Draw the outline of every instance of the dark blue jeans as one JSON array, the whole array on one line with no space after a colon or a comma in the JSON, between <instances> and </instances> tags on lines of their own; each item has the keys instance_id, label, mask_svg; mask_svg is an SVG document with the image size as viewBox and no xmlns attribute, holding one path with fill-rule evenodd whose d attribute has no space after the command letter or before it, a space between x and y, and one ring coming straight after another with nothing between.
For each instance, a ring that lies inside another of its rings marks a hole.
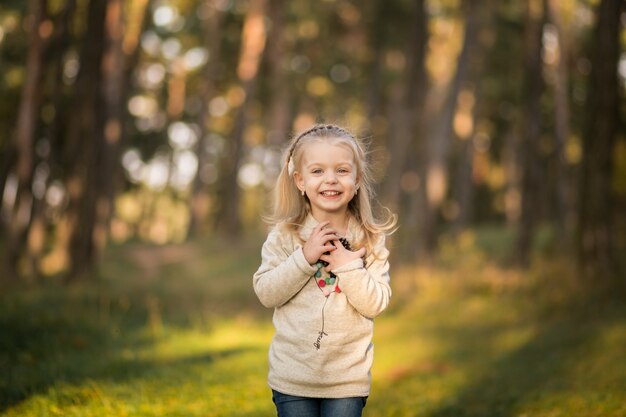
<instances>
[{"instance_id":1,"label":"dark blue jeans","mask_svg":"<svg viewBox=\"0 0 626 417\"><path fill-rule=\"evenodd\" d=\"M329 398L313 398L293 396L285 394L272 390L272 399L276 406L278 417L361 417L363 408L365 407L367 397Z\"/></svg>"}]
</instances>

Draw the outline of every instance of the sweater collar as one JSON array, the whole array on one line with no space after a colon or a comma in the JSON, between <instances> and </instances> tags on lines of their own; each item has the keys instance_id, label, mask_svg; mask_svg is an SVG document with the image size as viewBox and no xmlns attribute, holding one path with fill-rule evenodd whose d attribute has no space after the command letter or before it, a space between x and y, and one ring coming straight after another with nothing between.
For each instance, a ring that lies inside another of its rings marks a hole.
<instances>
[{"instance_id":1,"label":"sweater collar","mask_svg":"<svg viewBox=\"0 0 626 417\"><path fill-rule=\"evenodd\" d=\"M348 220L348 226L346 236L344 236L348 241L352 243L360 241L362 237L362 232L359 226L353 216L350 216ZM300 238L304 241L308 240L313 230L319 223L313 216L310 212L306 218L299 232Z\"/></svg>"}]
</instances>

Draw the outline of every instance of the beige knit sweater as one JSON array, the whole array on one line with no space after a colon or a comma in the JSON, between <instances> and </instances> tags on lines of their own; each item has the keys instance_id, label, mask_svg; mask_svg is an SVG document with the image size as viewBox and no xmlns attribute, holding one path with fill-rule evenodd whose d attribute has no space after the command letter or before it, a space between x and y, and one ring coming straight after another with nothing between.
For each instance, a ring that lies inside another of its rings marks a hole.
<instances>
[{"instance_id":1,"label":"beige knit sweater","mask_svg":"<svg viewBox=\"0 0 626 417\"><path fill-rule=\"evenodd\" d=\"M271 230L262 248L262 263L253 278L254 289L263 306L274 309L273 320L275 332L269 351L269 370L268 383L271 388L285 394L308 397L337 398L369 395L371 380L370 370L373 362L373 319L388 306L390 299L388 252L383 235L376 244L373 253L366 256L365 267L362 259L357 259L332 271L337 277L335 285L339 285L340 292L331 292L327 298L316 282L314 275L318 268L308 263L304 256L300 240L279 224ZM360 225L351 218L346 238L353 244L362 240L363 235ZM299 233L301 240L305 242L318 222L309 215Z\"/></svg>"}]
</instances>

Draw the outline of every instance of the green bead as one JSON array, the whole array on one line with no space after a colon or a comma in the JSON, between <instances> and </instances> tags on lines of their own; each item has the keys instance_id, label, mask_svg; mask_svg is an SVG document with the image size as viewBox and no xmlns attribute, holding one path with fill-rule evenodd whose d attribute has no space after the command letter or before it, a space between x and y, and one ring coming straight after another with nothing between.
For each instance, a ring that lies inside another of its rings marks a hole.
<instances>
[{"instance_id":1,"label":"green bead","mask_svg":"<svg viewBox=\"0 0 626 417\"><path fill-rule=\"evenodd\" d=\"M319 269L317 272L316 270L315 277L317 278L321 277L321 272Z\"/></svg>"},{"instance_id":2,"label":"green bead","mask_svg":"<svg viewBox=\"0 0 626 417\"><path fill-rule=\"evenodd\" d=\"M316 263L316 267L319 269L323 267L323 265L321 261L319 261Z\"/></svg>"},{"instance_id":3,"label":"green bead","mask_svg":"<svg viewBox=\"0 0 626 417\"><path fill-rule=\"evenodd\" d=\"M335 283L336 279L333 277L332 277L328 279L328 284L332 284L331 285Z\"/></svg>"},{"instance_id":4,"label":"green bead","mask_svg":"<svg viewBox=\"0 0 626 417\"><path fill-rule=\"evenodd\" d=\"M328 278L325 278L326 285L327 284L331 284L330 280L331 279L327 277Z\"/></svg>"}]
</instances>

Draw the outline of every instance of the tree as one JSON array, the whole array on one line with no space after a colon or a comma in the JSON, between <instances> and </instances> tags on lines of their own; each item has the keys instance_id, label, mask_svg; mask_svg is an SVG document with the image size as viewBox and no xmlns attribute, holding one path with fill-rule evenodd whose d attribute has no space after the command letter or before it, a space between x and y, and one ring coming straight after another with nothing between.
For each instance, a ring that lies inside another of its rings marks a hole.
<instances>
[{"instance_id":1,"label":"tree","mask_svg":"<svg viewBox=\"0 0 626 417\"><path fill-rule=\"evenodd\" d=\"M609 278L616 270L614 240L615 225L614 221L612 180L614 169L612 154L619 128L619 87L617 69L620 52L619 36L620 30L620 17L624 7L624 2L620 0L602 0L598 6L595 30L591 51L591 67L589 95L586 106L588 116L586 122L583 139L582 177L580 184L580 210L578 224L578 259L584 273L597 279Z\"/></svg>"},{"instance_id":2,"label":"tree","mask_svg":"<svg viewBox=\"0 0 626 417\"><path fill-rule=\"evenodd\" d=\"M269 69L267 76L269 78L270 92L268 107L268 121L267 138L269 146L280 146L288 140L293 117L291 92L290 88L288 67L289 47L285 32L288 8L288 3L284 0L270 0L269 14L271 25L268 35L266 56Z\"/></svg>"},{"instance_id":3,"label":"tree","mask_svg":"<svg viewBox=\"0 0 626 417\"><path fill-rule=\"evenodd\" d=\"M547 21L553 26L558 42L558 57L553 71L554 77L554 148L553 157L555 173L554 191L556 196L556 211L555 221L559 240L566 245L571 240L572 198L572 183L569 179L568 168L566 163L565 148L570 133L569 86L569 75L568 62L569 50L566 31L561 18L557 0L544 0L544 11Z\"/></svg>"},{"instance_id":4,"label":"tree","mask_svg":"<svg viewBox=\"0 0 626 417\"><path fill-rule=\"evenodd\" d=\"M411 155L412 142L418 142L423 139L420 133L423 120L423 107L427 82L427 77L425 65L426 47L428 38L427 21L424 0L416 0L414 4L414 16L412 21L409 41L406 48L407 66L404 80L392 90L390 119L392 119L389 142L390 162L382 189L384 190L384 200L396 212L400 207L401 185L401 177L406 171Z\"/></svg>"},{"instance_id":5,"label":"tree","mask_svg":"<svg viewBox=\"0 0 626 417\"><path fill-rule=\"evenodd\" d=\"M97 176L102 174L102 158L107 156L97 153L102 149L104 118L104 104L102 94L98 87L102 85L102 61L105 48L105 18L107 14L107 0L91 0L88 7L87 26L80 56L80 66L75 85L71 116L73 120L68 125L67 139L65 144L63 162L69 167L65 181L69 199L68 206L58 230L58 249L69 267L68 280L76 280L85 277L95 263L96 247L93 238L93 232L96 222L96 217L98 193Z\"/></svg>"},{"instance_id":6,"label":"tree","mask_svg":"<svg viewBox=\"0 0 626 417\"><path fill-rule=\"evenodd\" d=\"M242 32L242 39L237 70L237 75L245 95L243 102L237 110L227 152L223 161L220 173L221 177L220 186L218 192L220 203L216 218L217 228L231 236L239 235L241 227L239 208L240 196L240 191L237 179L239 164L243 156L244 134L248 124L249 110L255 96L260 62L266 45L266 30L264 20L265 0L252 0L249 5L249 9L244 22Z\"/></svg>"},{"instance_id":7,"label":"tree","mask_svg":"<svg viewBox=\"0 0 626 417\"><path fill-rule=\"evenodd\" d=\"M199 94L201 98L201 104L198 116L198 124L203 132L210 130L208 112L209 103L216 93L216 83L221 57L221 47L223 32L224 11L210 0L205 0L206 15L203 21L204 45L210 55L203 68ZM201 137L197 142L195 148L195 153L198 160L198 168L192 185L190 207L190 220L188 228L190 234L196 234L205 220L204 202L209 198L203 187L201 176L201 168L206 165L208 156L204 146L204 142Z\"/></svg>"},{"instance_id":8,"label":"tree","mask_svg":"<svg viewBox=\"0 0 626 417\"><path fill-rule=\"evenodd\" d=\"M469 0L463 3L466 17L462 49L457 59L457 66L455 74L448 89L445 101L437 116L428 129L429 135L427 140L425 152L428 158L425 164L424 183L426 195L422 226L424 249L426 253L432 253L436 248L439 210L447 192L449 156L453 138L453 121L457 108L458 98L462 87L467 83L469 74L469 59L476 47L476 35L479 6L477 0Z\"/></svg>"},{"instance_id":9,"label":"tree","mask_svg":"<svg viewBox=\"0 0 626 417\"><path fill-rule=\"evenodd\" d=\"M7 259L6 276L12 279L16 279L18 275L17 267L21 253L31 222L31 214L34 203L34 197L32 193L32 182L34 166L34 149L35 135L39 120L43 63L46 44L45 40L50 34L50 23L46 18L47 0L29 0L29 33L31 42L27 57L26 68L26 78L23 86L14 138L14 147L16 151L16 158L15 169L17 180L17 193L8 230Z\"/></svg>"},{"instance_id":10,"label":"tree","mask_svg":"<svg viewBox=\"0 0 626 417\"><path fill-rule=\"evenodd\" d=\"M523 102L524 106L522 120L522 141L520 145L522 177L521 192L521 209L518 227L517 248L517 262L522 266L528 266L533 233L536 225L539 208L539 190L541 186L541 169L539 145L542 131L541 99L544 87L541 56L542 46L542 34L544 23L544 15L540 3L535 0L528 0L526 4L525 39L525 60L526 76L524 82Z\"/></svg>"}]
</instances>

